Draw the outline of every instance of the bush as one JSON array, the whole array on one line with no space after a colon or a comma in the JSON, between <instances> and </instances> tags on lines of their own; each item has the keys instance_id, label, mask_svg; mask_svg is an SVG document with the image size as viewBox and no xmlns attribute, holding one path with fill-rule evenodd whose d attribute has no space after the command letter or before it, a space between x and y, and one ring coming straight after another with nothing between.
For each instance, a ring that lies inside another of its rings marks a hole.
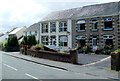
<instances>
[{"instance_id":1,"label":"bush","mask_svg":"<svg viewBox=\"0 0 120 81\"><path fill-rule=\"evenodd\" d=\"M119 52L120 54L120 49L116 50L115 51L115 52Z\"/></svg>"},{"instance_id":2,"label":"bush","mask_svg":"<svg viewBox=\"0 0 120 81\"><path fill-rule=\"evenodd\" d=\"M38 44L33 46L32 45L31 49L36 50L44 50L44 45L40 44Z\"/></svg>"},{"instance_id":3,"label":"bush","mask_svg":"<svg viewBox=\"0 0 120 81\"><path fill-rule=\"evenodd\" d=\"M12 36L14 37L8 38L8 40L3 43L3 50L6 51L19 51L19 44L16 36Z\"/></svg>"},{"instance_id":4,"label":"bush","mask_svg":"<svg viewBox=\"0 0 120 81\"><path fill-rule=\"evenodd\" d=\"M36 39L34 35L30 36L24 36L23 40L22 40L21 44L32 46L32 45L36 45L37 43Z\"/></svg>"},{"instance_id":5,"label":"bush","mask_svg":"<svg viewBox=\"0 0 120 81\"><path fill-rule=\"evenodd\" d=\"M113 45L108 45L104 46L102 49L102 47L98 47L98 49L94 52L97 54L99 54L110 55L110 54L113 50Z\"/></svg>"}]
</instances>

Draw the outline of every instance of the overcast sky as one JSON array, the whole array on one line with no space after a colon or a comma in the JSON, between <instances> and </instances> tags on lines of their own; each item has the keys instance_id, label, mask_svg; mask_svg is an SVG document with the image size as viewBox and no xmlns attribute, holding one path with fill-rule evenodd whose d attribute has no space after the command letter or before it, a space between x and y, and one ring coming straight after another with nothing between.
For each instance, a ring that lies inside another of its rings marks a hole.
<instances>
[{"instance_id":1,"label":"overcast sky","mask_svg":"<svg viewBox=\"0 0 120 81\"><path fill-rule=\"evenodd\" d=\"M117 1L119 0L0 0L0 33L4 33L11 30L12 28L17 27L26 26L28 27L33 24L39 21L45 16L51 12L54 11L62 10L67 9L79 7L87 5L97 4L110 2Z\"/></svg>"}]
</instances>

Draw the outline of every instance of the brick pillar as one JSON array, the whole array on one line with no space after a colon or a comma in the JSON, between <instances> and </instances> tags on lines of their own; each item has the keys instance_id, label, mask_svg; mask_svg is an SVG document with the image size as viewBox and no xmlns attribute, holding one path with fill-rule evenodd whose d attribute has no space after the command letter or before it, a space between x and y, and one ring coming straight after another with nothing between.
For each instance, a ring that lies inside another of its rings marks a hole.
<instances>
[{"instance_id":1,"label":"brick pillar","mask_svg":"<svg viewBox=\"0 0 120 81\"><path fill-rule=\"evenodd\" d=\"M78 60L78 53L77 55L76 50L70 50L70 62L74 64L75 64L79 63L77 62Z\"/></svg>"},{"instance_id":2,"label":"brick pillar","mask_svg":"<svg viewBox=\"0 0 120 81\"><path fill-rule=\"evenodd\" d=\"M114 52L112 52L111 57L111 69L114 70L119 71L120 69L120 53Z\"/></svg>"}]
</instances>

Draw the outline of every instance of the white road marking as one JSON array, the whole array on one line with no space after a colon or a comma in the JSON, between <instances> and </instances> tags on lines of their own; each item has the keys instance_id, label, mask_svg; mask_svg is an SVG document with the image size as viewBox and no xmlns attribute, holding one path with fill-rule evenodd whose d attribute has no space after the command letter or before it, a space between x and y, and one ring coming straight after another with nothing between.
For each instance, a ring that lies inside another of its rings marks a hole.
<instances>
[{"instance_id":1,"label":"white road marking","mask_svg":"<svg viewBox=\"0 0 120 81\"><path fill-rule=\"evenodd\" d=\"M39 79L27 73L24 74L34 79Z\"/></svg>"},{"instance_id":2,"label":"white road marking","mask_svg":"<svg viewBox=\"0 0 120 81\"><path fill-rule=\"evenodd\" d=\"M17 69L13 67L6 64L2 64L4 65L16 71L17 71Z\"/></svg>"},{"instance_id":3,"label":"white road marking","mask_svg":"<svg viewBox=\"0 0 120 81\"><path fill-rule=\"evenodd\" d=\"M88 66L96 64L104 61L111 58L111 56L110 56L108 57L107 57L99 61L88 64L82 65L83 66Z\"/></svg>"}]
</instances>

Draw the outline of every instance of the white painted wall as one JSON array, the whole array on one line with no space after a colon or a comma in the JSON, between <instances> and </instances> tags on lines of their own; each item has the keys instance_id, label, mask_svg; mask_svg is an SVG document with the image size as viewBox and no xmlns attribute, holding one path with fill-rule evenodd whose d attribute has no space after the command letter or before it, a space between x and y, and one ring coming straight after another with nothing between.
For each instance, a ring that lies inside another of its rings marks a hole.
<instances>
[{"instance_id":1,"label":"white painted wall","mask_svg":"<svg viewBox=\"0 0 120 81\"><path fill-rule=\"evenodd\" d=\"M46 22L48 23L48 33L42 33L42 27L41 26L42 26L40 22L40 43L41 45L41 36L46 36L46 35L50 37L50 36L55 35L56 37L56 46L59 47L59 36L64 35L68 36L68 47L72 48L72 20L70 19L68 20L64 20L62 21L67 21L68 26L67 27L69 28L67 28L70 33L69 35L67 32L59 32L59 21L55 21L56 23L56 32L50 33L50 22Z\"/></svg>"}]
</instances>

